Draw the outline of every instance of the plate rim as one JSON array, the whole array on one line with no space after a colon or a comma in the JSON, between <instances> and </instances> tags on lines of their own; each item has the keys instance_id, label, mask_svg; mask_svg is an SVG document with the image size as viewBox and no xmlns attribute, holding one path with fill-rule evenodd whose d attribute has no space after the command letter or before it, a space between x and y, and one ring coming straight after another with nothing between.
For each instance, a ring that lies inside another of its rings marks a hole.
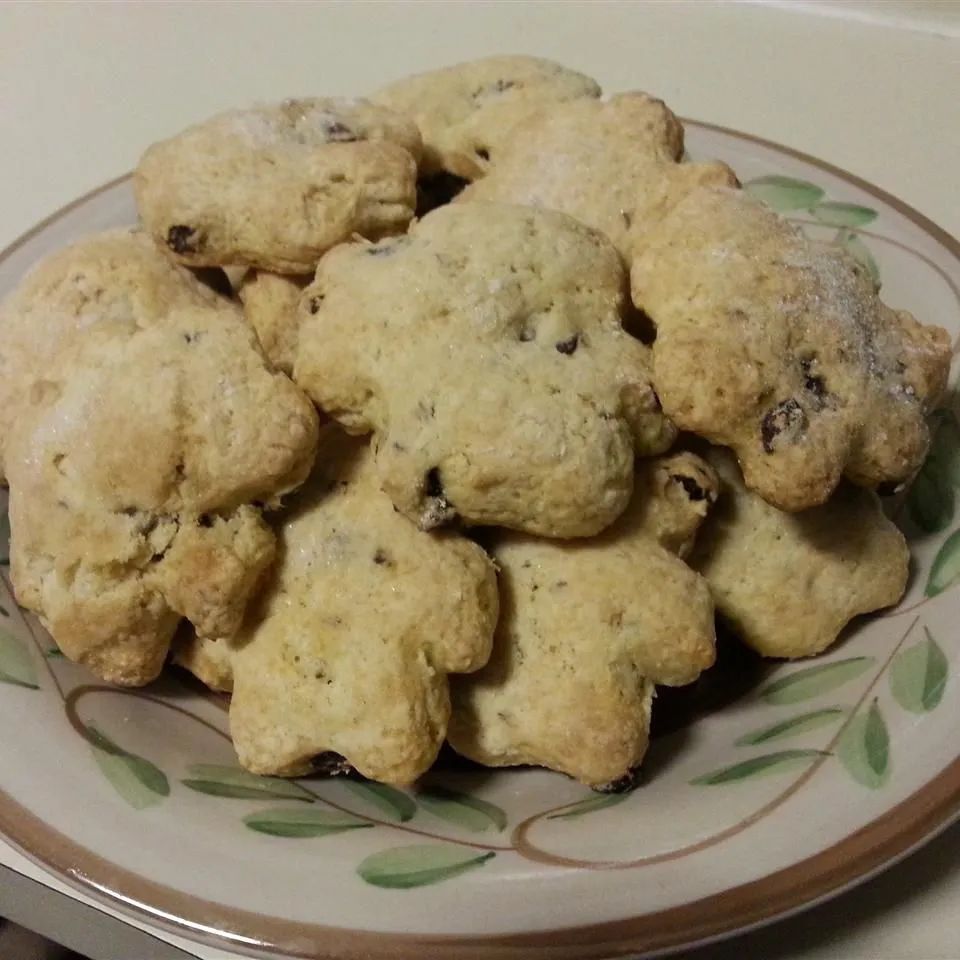
<instances>
[{"instance_id":1,"label":"plate rim","mask_svg":"<svg viewBox=\"0 0 960 960\"><path fill-rule=\"evenodd\" d=\"M866 881L906 857L960 819L960 755L908 797L835 844L811 856L759 878L682 905L623 919L539 931L471 936L367 931L287 920L197 898L113 864L35 816L0 787L0 834L13 848L71 888L126 917L202 944L256 956L266 951L289 957L326 957L347 960L401 958L412 960L578 960L657 954L707 943L760 927L812 907ZM840 167L783 144L717 124L682 117L683 125L719 133L778 152L834 175L873 196L912 222L960 263L960 240L898 197ZM0 262L76 208L132 178L128 172L90 190L54 211L0 250Z\"/></svg>"}]
</instances>

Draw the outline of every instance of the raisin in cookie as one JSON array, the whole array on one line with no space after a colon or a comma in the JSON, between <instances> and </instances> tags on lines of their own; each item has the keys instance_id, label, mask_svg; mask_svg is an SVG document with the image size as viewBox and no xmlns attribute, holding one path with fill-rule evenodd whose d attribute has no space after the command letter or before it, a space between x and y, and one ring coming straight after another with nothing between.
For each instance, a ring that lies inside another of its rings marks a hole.
<instances>
[{"instance_id":1,"label":"raisin in cookie","mask_svg":"<svg viewBox=\"0 0 960 960\"><path fill-rule=\"evenodd\" d=\"M286 517L279 534L277 565L246 626L233 640L195 638L178 652L178 661L213 686L233 688L229 726L241 764L257 774L299 775L312 769L314 758L337 755L369 779L398 784L411 783L431 765L445 736L450 711L447 674L475 670L487 662L498 604L494 567L481 548L457 534L425 534L396 512L381 490L368 442L347 436L334 426L323 430L317 471Z\"/></svg>"},{"instance_id":2,"label":"raisin in cookie","mask_svg":"<svg viewBox=\"0 0 960 960\"><path fill-rule=\"evenodd\" d=\"M231 633L239 627L247 599L274 554L274 537L261 518L261 505L277 505L281 495L299 485L310 470L317 438L317 417L311 404L285 376L270 371L238 310L178 307L161 322L139 326L134 317L101 320L65 345L33 390L32 403L15 426L6 446L10 499L12 581L20 603L38 613L64 653L106 680L127 685L145 684L158 674L181 615L209 633Z\"/></svg>"},{"instance_id":3,"label":"raisin in cookie","mask_svg":"<svg viewBox=\"0 0 960 960\"><path fill-rule=\"evenodd\" d=\"M686 198L651 234L632 268L633 299L655 322L654 381L665 410L683 428L736 451L748 486L780 509L797 511L825 502L844 474L859 486L907 482L923 462L930 438L924 417L945 387L950 358L950 341L944 329L921 326L909 313L889 308L879 300L868 272L840 248L807 238L800 229L737 190L705 189Z\"/></svg>"},{"instance_id":4,"label":"raisin in cookie","mask_svg":"<svg viewBox=\"0 0 960 960\"><path fill-rule=\"evenodd\" d=\"M424 141L422 172L430 175L445 171L468 180L481 176L499 161L501 155L533 114L569 100L599 97L601 90L593 79L548 60L526 56L494 56L404 78L380 90L371 99L412 117L420 128Z\"/></svg>"},{"instance_id":5,"label":"raisin in cookie","mask_svg":"<svg viewBox=\"0 0 960 960\"><path fill-rule=\"evenodd\" d=\"M238 294L243 306L245 316L256 332L263 351L274 366L285 373L291 374L296 353L298 322L298 305L303 289L310 282L311 276L286 276L251 270L240 282Z\"/></svg>"},{"instance_id":6,"label":"raisin in cookie","mask_svg":"<svg viewBox=\"0 0 960 960\"><path fill-rule=\"evenodd\" d=\"M707 579L718 610L748 645L765 656L791 658L815 655L829 647L852 617L895 604L903 595L908 577L909 551L901 532L883 513L875 493L842 482L828 502L796 515L780 511L746 488L734 459L727 451L715 449L706 454L721 478L722 497L699 534L690 562Z\"/></svg>"},{"instance_id":7,"label":"raisin in cookie","mask_svg":"<svg viewBox=\"0 0 960 960\"><path fill-rule=\"evenodd\" d=\"M466 204L441 207L417 223L407 236L375 244L343 244L321 260L315 280L303 294L294 378L323 409L353 433L376 432L377 462L384 488L401 511L427 529L458 517L468 524L500 525L548 536L592 536L624 510L631 494L634 456L663 451L674 437L648 381L648 349L621 328L624 278L618 254L600 234L561 214L510 206Z\"/></svg>"},{"instance_id":8,"label":"raisin in cookie","mask_svg":"<svg viewBox=\"0 0 960 960\"><path fill-rule=\"evenodd\" d=\"M713 608L706 582L681 560L716 495L716 479L708 465L687 452L640 464L636 493L626 513L611 528L595 539L579 542L548 541L517 534L499 534L491 547L500 570L501 612L490 663L478 673L452 679L453 712L448 738L455 750L488 766L534 764L563 772L594 788L603 788L629 778L646 751L654 684L682 685L694 681L714 660Z\"/></svg>"},{"instance_id":9,"label":"raisin in cookie","mask_svg":"<svg viewBox=\"0 0 960 960\"><path fill-rule=\"evenodd\" d=\"M145 233L126 230L113 230L86 238L43 259L0 306L0 477L3 473L3 444L28 401L35 382L43 377L59 349L75 333L101 321L137 316L143 325L161 321L175 306L231 307L187 270L169 261Z\"/></svg>"},{"instance_id":10,"label":"raisin in cookie","mask_svg":"<svg viewBox=\"0 0 960 960\"><path fill-rule=\"evenodd\" d=\"M175 259L190 265L247 265L281 273L310 273L323 252L356 233L374 239L402 232L414 213L416 201L416 162L420 152L420 136L412 120L363 100L327 99L286 100L281 104L227 112L150 147L141 159L133 180L139 212L149 232Z\"/></svg>"},{"instance_id":11,"label":"raisin in cookie","mask_svg":"<svg viewBox=\"0 0 960 960\"><path fill-rule=\"evenodd\" d=\"M677 163L683 152L683 127L663 102L638 92L618 94L605 102L581 99L549 107L530 119L497 156L488 175L460 192L456 202L503 202L555 209L566 213L605 233L628 261L646 230L660 219L680 198L705 183L736 184L735 175L722 163Z\"/></svg>"}]
</instances>

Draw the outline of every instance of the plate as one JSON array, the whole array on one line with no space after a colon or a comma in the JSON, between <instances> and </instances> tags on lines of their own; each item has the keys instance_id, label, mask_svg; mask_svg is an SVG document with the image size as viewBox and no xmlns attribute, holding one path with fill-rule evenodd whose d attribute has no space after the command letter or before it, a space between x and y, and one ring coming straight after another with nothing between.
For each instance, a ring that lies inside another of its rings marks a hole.
<instances>
[{"instance_id":1,"label":"plate","mask_svg":"<svg viewBox=\"0 0 960 960\"><path fill-rule=\"evenodd\" d=\"M558 775L538 770L486 771L447 759L415 793L349 781L287 781L249 776L236 767L228 736L224 701L173 675L143 692L109 688L58 655L48 635L12 599L6 566L0 584L0 756L0 831L20 850L87 895L177 934L241 952L346 958L597 958L649 953L720 937L813 904L875 873L945 827L960 814L960 677L960 589L960 511L960 426L950 397L936 416L936 450L911 495L892 506L915 551L910 588L900 607L856 624L828 655L809 662L769 666L724 643L719 666L691 690L661 696L642 786L628 795L600 796ZM740 133L689 121L688 150L694 158L719 157L732 165L747 188L813 234L844 246L881 279L886 301L960 334L960 245L896 198L826 163ZM0 256L0 296L41 256L84 234L136 220L129 180L123 177L74 202L31 231Z\"/></svg>"}]
</instances>

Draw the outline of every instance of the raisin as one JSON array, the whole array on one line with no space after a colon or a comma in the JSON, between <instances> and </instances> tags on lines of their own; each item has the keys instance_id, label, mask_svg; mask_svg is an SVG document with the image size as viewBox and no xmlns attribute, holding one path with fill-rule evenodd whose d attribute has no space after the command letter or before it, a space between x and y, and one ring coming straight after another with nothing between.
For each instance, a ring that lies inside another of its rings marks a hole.
<instances>
[{"instance_id":1,"label":"raisin","mask_svg":"<svg viewBox=\"0 0 960 960\"><path fill-rule=\"evenodd\" d=\"M579 344L580 337L578 333L562 341L557 342L555 346L558 352L565 355L572 355L576 350Z\"/></svg>"},{"instance_id":2,"label":"raisin","mask_svg":"<svg viewBox=\"0 0 960 960\"><path fill-rule=\"evenodd\" d=\"M801 360L801 368L804 375L804 388L816 401L818 406L822 406L823 401L827 393L824 378L811 372L813 360L808 358Z\"/></svg>"},{"instance_id":3,"label":"raisin","mask_svg":"<svg viewBox=\"0 0 960 960\"><path fill-rule=\"evenodd\" d=\"M675 474L670 476L671 480L681 485L691 501L701 501L707 498L707 494L705 490L699 486L693 478L680 474Z\"/></svg>"},{"instance_id":4,"label":"raisin","mask_svg":"<svg viewBox=\"0 0 960 960\"><path fill-rule=\"evenodd\" d=\"M761 437L764 450L768 453L774 452L776 441L783 435L788 443L795 440L806 426L807 418L801 406L795 398L788 398L769 411L762 420L761 427Z\"/></svg>"},{"instance_id":5,"label":"raisin","mask_svg":"<svg viewBox=\"0 0 960 960\"><path fill-rule=\"evenodd\" d=\"M320 294L310 297L308 304L308 309L311 314L315 314L319 312L325 295Z\"/></svg>"},{"instance_id":6,"label":"raisin","mask_svg":"<svg viewBox=\"0 0 960 960\"><path fill-rule=\"evenodd\" d=\"M478 158L486 162L490 160L490 154L487 148L480 147L475 149L475 153Z\"/></svg>"},{"instance_id":7,"label":"raisin","mask_svg":"<svg viewBox=\"0 0 960 960\"><path fill-rule=\"evenodd\" d=\"M535 338L535 332L533 328L529 326L525 326L520 329L518 336L518 340L521 342L532 342Z\"/></svg>"},{"instance_id":8,"label":"raisin","mask_svg":"<svg viewBox=\"0 0 960 960\"><path fill-rule=\"evenodd\" d=\"M338 121L334 121L326 127L325 134L328 141L333 142L355 142L361 139L354 131L344 124Z\"/></svg>"},{"instance_id":9,"label":"raisin","mask_svg":"<svg viewBox=\"0 0 960 960\"><path fill-rule=\"evenodd\" d=\"M390 561L389 555L382 549L378 548L374 554L373 558L373 562L378 565L389 565Z\"/></svg>"},{"instance_id":10,"label":"raisin","mask_svg":"<svg viewBox=\"0 0 960 960\"><path fill-rule=\"evenodd\" d=\"M213 520L209 514L202 514L198 519L198 525L203 528L213 528Z\"/></svg>"},{"instance_id":11,"label":"raisin","mask_svg":"<svg viewBox=\"0 0 960 960\"><path fill-rule=\"evenodd\" d=\"M190 254L199 252L202 242L202 234L194 228L186 225L174 225L169 228L167 235L167 244L176 254Z\"/></svg>"},{"instance_id":12,"label":"raisin","mask_svg":"<svg viewBox=\"0 0 960 960\"><path fill-rule=\"evenodd\" d=\"M420 528L426 530L432 529L455 520L457 515L455 509L446 498L438 467L433 467L426 473L424 483L426 503L420 518Z\"/></svg>"},{"instance_id":13,"label":"raisin","mask_svg":"<svg viewBox=\"0 0 960 960\"><path fill-rule=\"evenodd\" d=\"M373 257L388 257L396 252L397 246L395 243L381 243L383 244L372 243L370 246L365 248L363 252Z\"/></svg>"}]
</instances>

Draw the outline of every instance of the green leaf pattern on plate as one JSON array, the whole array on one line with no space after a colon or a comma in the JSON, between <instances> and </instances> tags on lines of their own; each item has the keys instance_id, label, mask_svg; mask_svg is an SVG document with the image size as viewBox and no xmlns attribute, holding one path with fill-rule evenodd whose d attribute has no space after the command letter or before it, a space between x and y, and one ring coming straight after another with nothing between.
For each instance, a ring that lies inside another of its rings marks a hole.
<instances>
[{"instance_id":1,"label":"green leaf pattern on plate","mask_svg":"<svg viewBox=\"0 0 960 960\"><path fill-rule=\"evenodd\" d=\"M438 818L472 832L482 832L493 828L500 832L507 826L507 815L500 807L474 796L439 786L432 786L417 793L417 800L422 808Z\"/></svg>"},{"instance_id":2,"label":"green leaf pattern on plate","mask_svg":"<svg viewBox=\"0 0 960 960\"><path fill-rule=\"evenodd\" d=\"M820 222L828 226L853 228L865 226L877 218L877 211L871 208L857 204L831 201L820 201L811 211L814 217Z\"/></svg>"},{"instance_id":3,"label":"green leaf pattern on plate","mask_svg":"<svg viewBox=\"0 0 960 960\"><path fill-rule=\"evenodd\" d=\"M268 798L297 800L309 803L314 802L315 796L295 782L274 777L261 777L234 766L210 764L193 764L188 769L191 777L181 780L183 784L192 790L214 796L238 799L261 799Z\"/></svg>"},{"instance_id":4,"label":"green leaf pattern on plate","mask_svg":"<svg viewBox=\"0 0 960 960\"><path fill-rule=\"evenodd\" d=\"M854 717L843 732L837 746L837 754L843 766L857 782L871 789L876 789L888 783L890 772L890 743L888 730L876 698L869 706Z\"/></svg>"},{"instance_id":5,"label":"green leaf pattern on plate","mask_svg":"<svg viewBox=\"0 0 960 960\"><path fill-rule=\"evenodd\" d=\"M387 889L407 889L433 884L450 879L478 867L492 859L496 854L491 851L483 852L451 844L420 844L391 848L372 855L363 860L357 869L358 874L369 884Z\"/></svg>"},{"instance_id":6,"label":"green leaf pattern on plate","mask_svg":"<svg viewBox=\"0 0 960 960\"><path fill-rule=\"evenodd\" d=\"M899 653L891 666L889 681L892 695L898 704L907 711L918 714L926 713L936 708L942 700L948 675L948 664L945 654L928 629L924 626L925 638Z\"/></svg>"},{"instance_id":7,"label":"green leaf pattern on plate","mask_svg":"<svg viewBox=\"0 0 960 960\"><path fill-rule=\"evenodd\" d=\"M772 724L744 735L735 741L736 746L755 745L771 741L797 736L839 721L846 714L842 707L830 707L801 714Z\"/></svg>"},{"instance_id":8,"label":"green leaf pattern on plate","mask_svg":"<svg viewBox=\"0 0 960 960\"><path fill-rule=\"evenodd\" d=\"M808 210L817 205L824 196L824 191L819 187L807 181L780 175L768 175L751 180L744 184L744 190L754 197L778 212L784 212L798 210Z\"/></svg>"},{"instance_id":9,"label":"green leaf pattern on plate","mask_svg":"<svg viewBox=\"0 0 960 960\"><path fill-rule=\"evenodd\" d=\"M288 838L305 838L320 837L355 829L374 827L373 823L343 812L322 810L315 807L281 807L262 810L251 814L243 818L243 822L252 830L273 836Z\"/></svg>"},{"instance_id":10,"label":"green leaf pattern on plate","mask_svg":"<svg viewBox=\"0 0 960 960\"><path fill-rule=\"evenodd\" d=\"M631 790L622 793L596 794L575 803L559 812L549 815L546 819L558 819L562 820L579 818L585 815L623 803L630 796Z\"/></svg>"},{"instance_id":11,"label":"green leaf pattern on plate","mask_svg":"<svg viewBox=\"0 0 960 960\"><path fill-rule=\"evenodd\" d=\"M6 630L0 630L0 682L32 689L40 689L33 660L25 644L18 638Z\"/></svg>"},{"instance_id":12,"label":"green leaf pattern on plate","mask_svg":"<svg viewBox=\"0 0 960 960\"><path fill-rule=\"evenodd\" d=\"M718 785L779 773L807 765L818 757L827 755L822 751L811 749L789 749L751 758L698 777L690 782L696 785Z\"/></svg>"},{"instance_id":13,"label":"green leaf pattern on plate","mask_svg":"<svg viewBox=\"0 0 960 960\"><path fill-rule=\"evenodd\" d=\"M876 287L880 287L880 273L879 268L872 254L863 241L856 232L848 229L840 229L834 238L834 242L843 248L866 268Z\"/></svg>"},{"instance_id":14,"label":"green leaf pattern on plate","mask_svg":"<svg viewBox=\"0 0 960 960\"><path fill-rule=\"evenodd\" d=\"M364 780L346 780L342 783L352 792L392 819L402 822L410 821L417 813L417 804L409 795L395 788L386 785Z\"/></svg>"},{"instance_id":15,"label":"green leaf pattern on plate","mask_svg":"<svg viewBox=\"0 0 960 960\"><path fill-rule=\"evenodd\" d=\"M84 732L97 765L118 794L133 808L139 810L154 806L170 795L169 781L163 772L151 762L120 747L92 725L86 725Z\"/></svg>"},{"instance_id":16,"label":"green leaf pattern on plate","mask_svg":"<svg viewBox=\"0 0 960 960\"><path fill-rule=\"evenodd\" d=\"M934 597L955 584L960 578L960 530L955 530L945 541L940 548L934 560L930 570L925 590L926 597Z\"/></svg>"},{"instance_id":17,"label":"green leaf pattern on plate","mask_svg":"<svg viewBox=\"0 0 960 960\"><path fill-rule=\"evenodd\" d=\"M875 662L875 658L870 656L859 656L829 663L820 664L794 671L775 680L761 691L761 695L768 703L780 705L792 704L816 697L834 690L859 676Z\"/></svg>"}]
</instances>

